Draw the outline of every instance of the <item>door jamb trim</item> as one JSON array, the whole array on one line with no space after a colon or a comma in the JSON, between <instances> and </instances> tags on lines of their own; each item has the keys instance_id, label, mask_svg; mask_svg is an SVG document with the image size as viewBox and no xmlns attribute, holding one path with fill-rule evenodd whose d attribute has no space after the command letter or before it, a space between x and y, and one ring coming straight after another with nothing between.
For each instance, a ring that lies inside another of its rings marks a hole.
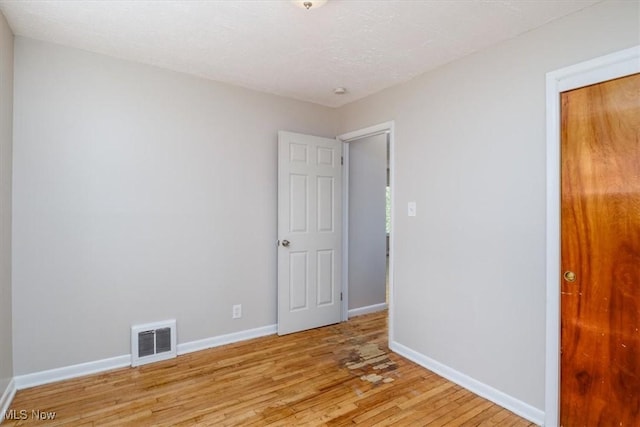
<instances>
[{"instance_id":1,"label":"door jamb trim","mask_svg":"<svg viewBox=\"0 0 640 427\"><path fill-rule=\"evenodd\" d=\"M389 133L389 164L391 203L391 232L389 240L389 299L388 303L389 317L388 324L389 342L393 341L393 300L394 245L394 211L395 180L394 165L395 161L394 120L382 123L339 135L335 138L343 143L344 168L343 173L343 266L342 274L343 310L342 321L348 320L348 234L348 225L349 211L348 207L349 165L349 150L348 143L360 139L384 133Z\"/></svg>"},{"instance_id":2,"label":"door jamb trim","mask_svg":"<svg viewBox=\"0 0 640 427\"><path fill-rule=\"evenodd\" d=\"M545 365L545 426L559 426L560 394L560 257L560 128L561 124L559 96L562 92L640 72L640 44L630 48L550 72L546 73L546 162L547 176L546 205L546 342Z\"/></svg>"}]
</instances>

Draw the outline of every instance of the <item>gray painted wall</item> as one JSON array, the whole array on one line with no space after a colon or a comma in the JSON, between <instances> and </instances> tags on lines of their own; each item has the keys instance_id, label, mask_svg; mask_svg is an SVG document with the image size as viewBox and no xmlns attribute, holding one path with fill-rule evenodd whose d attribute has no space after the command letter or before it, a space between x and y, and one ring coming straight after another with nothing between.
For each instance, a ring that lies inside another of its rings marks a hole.
<instances>
[{"instance_id":1,"label":"gray painted wall","mask_svg":"<svg viewBox=\"0 0 640 427\"><path fill-rule=\"evenodd\" d=\"M13 81L13 35L3 15L0 12L0 397L2 395L13 376L12 341L12 325L11 242L12 188L11 184L12 170L12 141Z\"/></svg>"},{"instance_id":2,"label":"gray painted wall","mask_svg":"<svg viewBox=\"0 0 640 427\"><path fill-rule=\"evenodd\" d=\"M80 51L19 38L16 42L14 147L13 350L17 375L129 353L129 324L177 317L179 343L275 323L276 133L277 129L328 136L395 119L396 166L395 253L395 339L400 343L540 409L544 403L545 299L545 72L640 44L639 3L634 1L607 1L335 111ZM231 321L231 304L243 303L243 319ZM418 217L406 218L406 203L417 200ZM36 344L49 350L41 355L30 351Z\"/></svg>"},{"instance_id":3,"label":"gray painted wall","mask_svg":"<svg viewBox=\"0 0 640 427\"><path fill-rule=\"evenodd\" d=\"M336 110L217 83L148 66L18 37L15 44L14 203L13 281L14 287L14 363L16 376L130 353L129 325L176 317L178 342L187 342L276 323L276 247L277 133L279 129L331 137L336 136ZM243 319L231 320L232 304L243 304Z\"/></svg>"},{"instance_id":4,"label":"gray painted wall","mask_svg":"<svg viewBox=\"0 0 640 427\"><path fill-rule=\"evenodd\" d=\"M341 133L395 119L395 275L395 339L399 343L542 410L544 406L545 337L545 73L592 58L640 44L639 1L607 1L455 62L340 109ZM417 217L407 218L407 202L417 201Z\"/></svg>"},{"instance_id":5,"label":"gray painted wall","mask_svg":"<svg viewBox=\"0 0 640 427\"><path fill-rule=\"evenodd\" d=\"M386 233L385 229L386 219L386 206L387 150L386 134L360 139L349 144L349 255L348 259L349 269L349 309L358 308L386 302Z\"/></svg>"}]
</instances>

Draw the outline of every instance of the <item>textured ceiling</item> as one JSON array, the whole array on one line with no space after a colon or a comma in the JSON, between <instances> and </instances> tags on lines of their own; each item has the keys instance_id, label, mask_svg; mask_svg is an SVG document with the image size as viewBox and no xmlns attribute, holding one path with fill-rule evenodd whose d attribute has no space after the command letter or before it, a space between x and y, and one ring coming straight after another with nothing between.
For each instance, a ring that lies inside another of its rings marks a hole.
<instances>
[{"instance_id":1,"label":"textured ceiling","mask_svg":"<svg viewBox=\"0 0 640 427\"><path fill-rule=\"evenodd\" d=\"M15 34L159 66L257 90L334 107L342 105L407 80L447 62L527 31L598 2L586 0L494 0L391 1L331 0L323 7L306 11L285 0L221 1L152 1L132 0L62 1L0 0L0 6ZM333 95L333 89L339 86L347 87L348 93L341 96Z\"/></svg>"}]
</instances>

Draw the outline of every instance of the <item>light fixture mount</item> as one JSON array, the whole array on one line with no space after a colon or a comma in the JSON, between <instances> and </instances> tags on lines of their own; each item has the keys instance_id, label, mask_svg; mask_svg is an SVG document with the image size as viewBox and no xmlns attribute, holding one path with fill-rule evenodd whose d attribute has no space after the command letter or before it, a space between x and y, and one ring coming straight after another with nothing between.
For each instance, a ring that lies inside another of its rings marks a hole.
<instances>
[{"instance_id":1,"label":"light fixture mount","mask_svg":"<svg viewBox=\"0 0 640 427\"><path fill-rule=\"evenodd\" d=\"M311 8L316 9L324 5L327 1L328 0L292 0L293 3L297 6L301 8L308 10L313 9Z\"/></svg>"}]
</instances>

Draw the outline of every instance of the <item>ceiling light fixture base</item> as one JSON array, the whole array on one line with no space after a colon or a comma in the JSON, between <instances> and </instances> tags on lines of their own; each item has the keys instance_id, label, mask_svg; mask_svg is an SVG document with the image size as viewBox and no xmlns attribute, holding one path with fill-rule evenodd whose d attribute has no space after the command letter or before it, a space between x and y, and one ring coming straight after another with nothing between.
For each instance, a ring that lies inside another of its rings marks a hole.
<instances>
[{"instance_id":1,"label":"ceiling light fixture base","mask_svg":"<svg viewBox=\"0 0 640 427\"><path fill-rule=\"evenodd\" d=\"M292 3L301 8L308 10L313 9L311 8L316 9L326 4L327 0L292 0Z\"/></svg>"}]
</instances>

